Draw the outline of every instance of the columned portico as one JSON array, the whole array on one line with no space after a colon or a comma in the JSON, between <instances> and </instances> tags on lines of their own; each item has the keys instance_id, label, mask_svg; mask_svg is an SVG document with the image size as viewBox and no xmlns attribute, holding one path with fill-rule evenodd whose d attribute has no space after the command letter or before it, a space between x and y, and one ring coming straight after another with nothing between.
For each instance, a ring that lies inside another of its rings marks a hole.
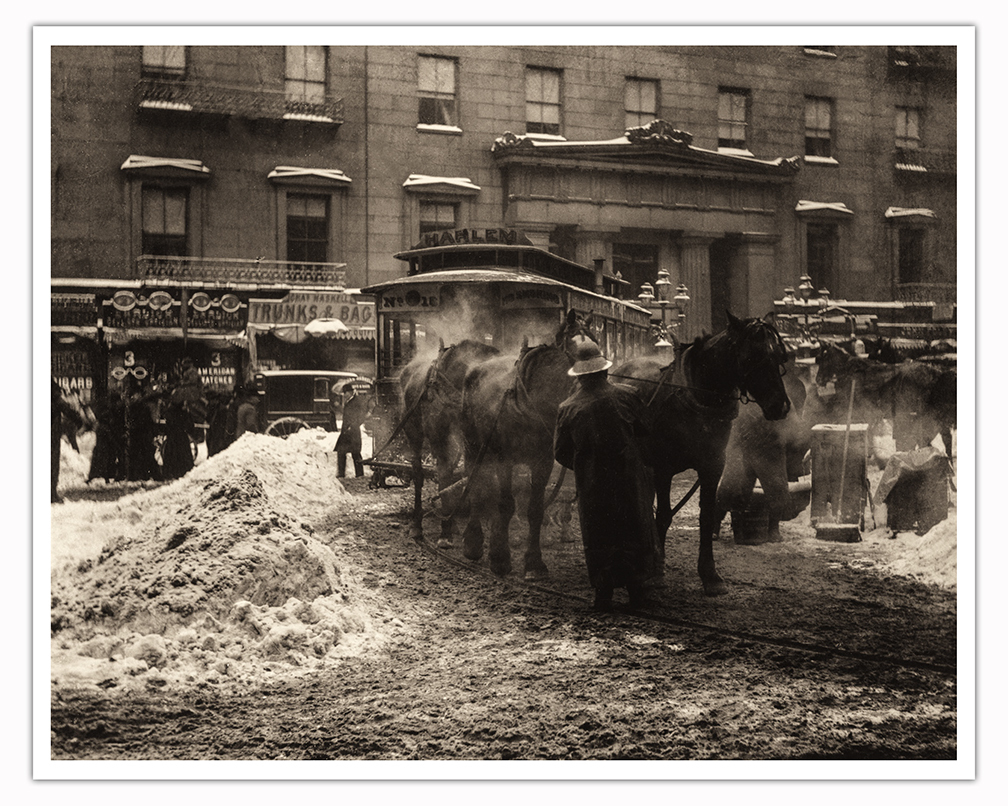
<instances>
[{"instance_id":1,"label":"columned portico","mask_svg":"<svg viewBox=\"0 0 1008 806\"><path fill-rule=\"evenodd\" d=\"M614 274L614 251L634 287L624 290L635 298L641 282L655 283L658 270L667 271L673 284L685 283L691 300L685 323L677 335L681 341L723 326L723 313L712 313L712 305L728 304L736 316L761 315L772 308L773 292L763 287L776 289L773 236L791 221L784 188L792 182L801 164L798 158L763 160L693 147L691 135L657 119L610 141L547 141L506 133L491 148L503 176L505 224L523 229L537 245L545 238L562 255L586 267L604 257L606 274ZM769 234L769 240L748 239L747 233Z\"/></svg>"},{"instance_id":2,"label":"columned portico","mask_svg":"<svg viewBox=\"0 0 1008 806\"><path fill-rule=\"evenodd\" d=\"M715 240L714 236L701 233L685 233L680 240L680 270L681 282L685 283L691 297L691 301L687 317L679 329L677 337L682 342L691 341L704 332L712 333L711 305L710 245Z\"/></svg>"}]
</instances>

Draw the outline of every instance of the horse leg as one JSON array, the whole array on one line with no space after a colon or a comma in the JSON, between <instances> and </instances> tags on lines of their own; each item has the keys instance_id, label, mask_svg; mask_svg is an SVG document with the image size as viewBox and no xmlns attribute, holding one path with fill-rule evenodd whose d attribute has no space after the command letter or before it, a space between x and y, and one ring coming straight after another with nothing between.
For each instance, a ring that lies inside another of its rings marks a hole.
<instances>
[{"instance_id":1,"label":"horse leg","mask_svg":"<svg viewBox=\"0 0 1008 806\"><path fill-rule=\"evenodd\" d=\"M422 491L424 479L424 471L419 449L414 454L412 461L412 468L414 495L413 518L409 535L413 540L420 542L423 538L423 520Z\"/></svg>"},{"instance_id":2,"label":"horse leg","mask_svg":"<svg viewBox=\"0 0 1008 806\"><path fill-rule=\"evenodd\" d=\"M440 499L441 523L440 535L437 544L438 548L450 548L453 544L454 518L459 495L448 494ZM440 494L454 483L454 464L448 450L439 451L435 459L438 479L438 489Z\"/></svg>"},{"instance_id":3,"label":"horse leg","mask_svg":"<svg viewBox=\"0 0 1008 806\"><path fill-rule=\"evenodd\" d=\"M490 507L492 522L490 533L489 562L491 571L498 576L506 576L513 570L508 539L510 522L516 509L512 489L513 466L507 462L501 462L495 473L497 482L494 489L496 507Z\"/></svg>"},{"instance_id":4,"label":"horse leg","mask_svg":"<svg viewBox=\"0 0 1008 806\"><path fill-rule=\"evenodd\" d=\"M698 571L706 596L721 595L727 593L727 587L717 572L713 554L713 537L719 521L716 497L717 483L720 473L705 473L700 476L700 546L698 564Z\"/></svg>"},{"instance_id":5,"label":"horse leg","mask_svg":"<svg viewBox=\"0 0 1008 806\"><path fill-rule=\"evenodd\" d=\"M527 512L529 532L524 561L525 580L543 579L548 577L548 571L541 554L541 529L545 513L545 491L553 465L552 456L549 462L541 462L530 467L530 491Z\"/></svg>"},{"instance_id":6,"label":"horse leg","mask_svg":"<svg viewBox=\"0 0 1008 806\"><path fill-rule=\"evenodd\" d=\"M467 457L465 465L468 477L467 488L467 503L464 508L469 512L462 538L463 548L463 556L467 559L474 562L481 560L483 552L484 536L481 521L481 515L485 508L488 497L487 489L492 482L490 470L485 466L477 467L471 457Z\"/></svg>"},{"instance_id":7,"label":"horse leg","mask_svg":"<svg viewBox=\"0 0 1008 806\"><path fill-rule=\"evenodd\" d=\"M672 521L672 509L670 501L670 492L673 473L665 468L656 468L654 472L654 482L657 503L656 520L656 526L662 557L664 559L665 551L666 535Z\"/></svg>"}]
</instances>

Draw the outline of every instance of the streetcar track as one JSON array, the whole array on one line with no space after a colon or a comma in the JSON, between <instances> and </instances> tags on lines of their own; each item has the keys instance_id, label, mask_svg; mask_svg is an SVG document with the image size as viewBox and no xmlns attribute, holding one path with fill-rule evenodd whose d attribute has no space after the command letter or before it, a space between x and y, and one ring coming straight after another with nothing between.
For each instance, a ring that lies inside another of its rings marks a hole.
<instances>
[{"instance_id":1,"label":"streetcar track","mask_svg":"<svg viewBox=\"0 0 1008 806\"><path fill-rule=\"evenodd\" d=\"M618 609L620 614L657 624L710 633L745 641L816 655L831 656L870 663L929 672L956 678L957 672L956 666L882 654L863 652L756 633L746 630L737 630L688 619L678 618L647 610L626 606ZM544 584L513 578L503 579L477 563L453 557L437 547L422 539L414 542L430 556L459 568L513 588L537 592L570 603L590 607L591 602L585 597L559 590ZM756 588L761 587L755 583L749 582L743 584Z\"/></svg>"}]
</instances>

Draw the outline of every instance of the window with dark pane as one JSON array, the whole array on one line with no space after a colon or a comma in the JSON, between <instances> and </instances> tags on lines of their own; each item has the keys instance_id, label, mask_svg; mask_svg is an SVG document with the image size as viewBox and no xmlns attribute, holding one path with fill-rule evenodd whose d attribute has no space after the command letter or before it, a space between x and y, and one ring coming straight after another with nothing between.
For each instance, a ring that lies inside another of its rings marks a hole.
<instances>
[{"instance_id":1,"label":"window with dark pane","mask_svg":"<svg viewBox=\"0 0 1008 806\"><path fill-rule=\"evenodd\" d=\"M458 120L456 90L456 63L454 59L425 56L419 56L418 68L419 123L435 125L458 126Z\"/></svg>"},{"instance_id":2,"label":"window with dark pane","mask_svg":"<svg viewBox=\"0 0 1008 806\"><path fill-rule=\"evenodd\" d=\"M146 255L179 256L187 256L187 212L188 190L184 188L165 188L154 186L143 186L142 191L142 253Z\"/></svg>"},{"instance_id":3,"label":"window with dark pane","mask_svg":"<svg viewBox=\"0 0 1008 806\"><path fill-rule=\"evenodd\" d=\"M329 228L328 197L297 194L289 194L287 198L287 260L294 262L306 262L321 263L328 262L328 234Z\"/></svg>"},{"instance_id":4,"label":"window with dark pane","mask_svg":"<svg viewBox=\"0 0 1008 806\"><path fill-rule=\"evenodd\" d=\"M321 103L325 101L326 93L326 46L301 46L286 46L286 61L285 84L286 98L291 102Z\"/></svg>"},{"instance_id":5,"label":"window with dark pane","mask_svg":"<svg viewBox=\"0 0 1008 806\"><path fill-rule=\"evenodd\" d=\"M556 135L560 134L560 120L561 104L560 97L561 75L560 71L542 68L529 67L526 71L525 81L526 91L526 132Z\"/></svg>"},{"instance_id":6,"label":"window with dark pane","mask_svg":"<svg viewBox=\"0 0 1008 806\"><path fill-rule=\"evenodd\" d=\"M452 203L429 201L422 201L419 206L420 230L421 235L428 232L455 229L457 217L457 205Z\"/></svg>"},{"instance_id":7,"label":"window with dark pane","mask_svg":"<svg viewBox=\"0 0 1008 806\"><path fill-rule=\"evenodd\" d=\"M828 158L832 156L832 99L823 98L807 97L805 109L805 156L811 156Z\"/></svg>"},{"instance_id":8,"label":"window with dark pane","mask_svg":"<svg viewBox=\"0 0 1008 806\"><path fill-rule=\"evenodd\" d=\"M924 249L925 233L923 229L915 228L901 228L898 232L898 267L900 283L917 283L923 281L924 271Z\"/></svg>"},{"instance_id":9,"label":"window with dark pane","mask_svg":"<svg viewBox=\"0 0 1008 806\"><path fill-rule=\"evenodd\" d=\"M172 76L177 77L184 76L186 69L186 47L181 45L145 45L142 49L142 70L145 75Z\"/></svg>"},{"instance_id":10,"label":"window with dark pane","mask_svg":"<svg viewBox=\"0 0 1008 806\"><path fill-rule=\"evenodd\" d=\"M724 88L719 90L718 125L718 148L724 148L745 149L748 122L749 94L747 90Z\"/></svg>"},{"instance_id":11,"label":"window with dark pane","mask_svg":"<svg viewBox=\"0 0 1008 806\"><path fill-rule=\"evenodd\" d=\"M656 279L659 266L659 249L658 245L633 243L613 243L612 267L614 272L619 272L623 279L630 283L626 293L631 299L635 299L640 290L641 285L648 283L654 284Z\"/></svg>"},{"instance_id":12,"label":"window with dark pane","mask_svg":"<svg viewBox=\"0 0 1008 806\"><path fill-rule=\"evenodd\" d=\"M897 107L895 124L896 132L896 147L902 149L918 149L920 145L920 118L918 109L906 107Z\"/></svg>"},{"instance_id":13,"label":"window with dark pane","mask_svg":"<svg viewBox=\"0 0 1008 806\"><path fill-rule=\"evenodd\" d=\"M634 128L646 125L658 117L658 81L633 78L627 78L624 93L625 125L626 129Z\"/></svg>"},{"instance_id":14,"label":"window with dark pane","mask_svg":"<svg viewBox=\"0 0 1008 806\"><path fill-rule=\"evenodd\" d=\"M837 227L833 224L808 224L806 232L806 272L812 279L814 286L818 289L824 286L828 288L835 283L835 271L837 240Z\"/></svg>"}]
</instances>

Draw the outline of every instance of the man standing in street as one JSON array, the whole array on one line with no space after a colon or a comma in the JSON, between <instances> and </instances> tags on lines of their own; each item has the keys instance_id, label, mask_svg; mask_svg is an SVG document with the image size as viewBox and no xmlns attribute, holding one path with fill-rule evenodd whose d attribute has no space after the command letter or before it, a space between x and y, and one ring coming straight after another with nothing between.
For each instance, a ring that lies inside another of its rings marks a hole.
<instances>
[{"instance_id":1,"label":"man standing in street","mask_svg":"<svg viewBox=\"0 0 1008 806\"><path fill-rule=\"evenodd\" d=\"M662 575L663 563L652 508L654 492L646 446L649 431L643 404L631 389L609 382L608 370L611 365L594 342L586 338L576 349L576 361L568 373L579 380L579 387L559 408L554 438L554 457L562 465L574 471L581 532L590 583L595 590L594 608L602 613L611 609L614 588L625 587L632 607L646 606L644 583Z\"/></svg>"},{"instance_id":2,"label":"man standing in street","mask_svg":"<svg viewBox=\"0 0 1008 806\"><path fill-rule=\"evenodd\" d=\"M342 391L344 396L342 414L342 426L334 448L337 453L338 478L344 478L346 473L347 453L352 457L356 477L361 478L365 474L361 452L362 447L361 427L372 410L367 396L357 394L352 382L343 386Z\"/></svg>"}]
</instances>

